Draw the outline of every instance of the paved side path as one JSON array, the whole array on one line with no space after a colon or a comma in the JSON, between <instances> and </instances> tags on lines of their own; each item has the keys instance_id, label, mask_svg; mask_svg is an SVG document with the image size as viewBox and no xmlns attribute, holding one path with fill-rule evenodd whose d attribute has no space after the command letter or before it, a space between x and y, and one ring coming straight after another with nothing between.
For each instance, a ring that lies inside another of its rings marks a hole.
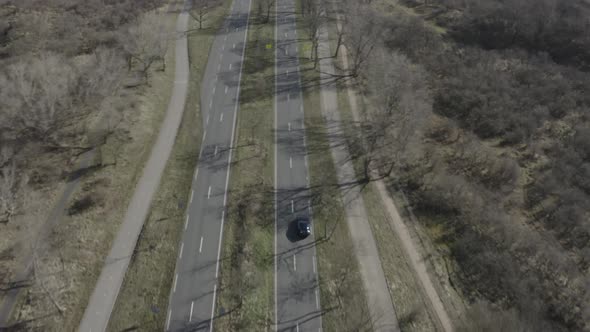
<instances>
[{"instance_id":1,"label":"paved side path","mask_svg":"<svg viewBox=\"0 0 590 332\"><path fill-rule=\"evenodd\" d=\"M176 29L179 36L176 42L176 69L173 93L168 106L167 113L158 136L129 205L123 222L104 265L79 327L79 331L90 332L98 332L106 329L111 313L121 286L141 229L149 211L152 199L159 185L160 179L170 155L183 114L186 96L189 73L187 39L184 33L187 29L188 15L184 9L179 15Z\"/></svg>"},{"instance_id":2,"label":"paved side path","mask_svg":"<svg viewBox=\"0 0 590 332\"><path fill-rule=\"evenodd\" d=\"M437 318L439 325L444 331L449 332L453 331L451 320L431 280L426 267L425 260L420 254L414 244L414 240L406 225L403 221L394 202L389 193L383 180L378 180L375 184L384 206L389 216L389 221L401 240L404 249L417 276ZM356 95L349 83L347 86L347 93L354 121L358 123L360 119ZM341 45L340 56L344 70L348 68L348 59L346 46ZM342 19L339 16L338 26L338 30L342 30L341 23Z\"/></svg>"},{"instance_id":3,"label":"paved side path","mask_svg":"<svg viewBox=\"0 0 590 332\"><path fill-rule=\"evenodd\" d=\"M349 229L354 231L350 232L360 270L363 283L366 293L369 310L373 323L374 331L378 332L393 331L400 331L397 319L375 241L369 223L359 186L343 186L341 193L345 208ZM350 183L356 181L356 176L347 147L340 144L338 137L342 131L337 101L336 88L333 84L321 84L321 105L322 113L327 123L327 129L330 142L332 156L337 170L338 179L340 184ZM320 59L321 82L329 82L335 71L333 66L326 27L322 26L319 31L320 42L318 51Z\"/></svg>"}]
</instances>

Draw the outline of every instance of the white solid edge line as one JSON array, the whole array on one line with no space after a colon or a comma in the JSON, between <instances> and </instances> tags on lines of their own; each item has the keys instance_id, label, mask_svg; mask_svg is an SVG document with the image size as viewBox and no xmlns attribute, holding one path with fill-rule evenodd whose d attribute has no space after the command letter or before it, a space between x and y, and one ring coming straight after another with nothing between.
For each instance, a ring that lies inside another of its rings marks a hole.
<instances>
[{"instance_id":1,"label":"white solid edge line","mask_svg":"<svg viewBox=\"0 0 590 332\"><path fill-rule=\"evenodd\" d=\"M244 30L244 36L239 76L238 81L236 99L235 108L233 114L233 122L232 133L230 141L230 149L228 159L228 166L226 178L225 192L224 194L223 207L225 208L227 201L227 192L231 168L231 161L233 149L233 144L235 135L235 131L237 119L237 111L239 106L239 102L242 71L245 52L246 41L248 34L249 22L252 0L249 1L247 20L246 23L246 27ZM216 269L216 280L218 274L221 249L221 241L223 233L224 219L224 209L222 215L220 230ZM215 307L216 289L217 279L214 288L211 317L210 326L210 331L213 331L214 313Z\"/></svg>"},{"instance_id":2,"label":"white solid edge line","mask_svg":"<svg viewBox=\"0 0 590 332\"><path fill-rule=\"evenodd\" d=\"M275 227L274 236L274 316L275 322L274 327L274 331L278 331L278 321L277 288L277 233L278 229L277 225L278 221L277 190L277 154L278 150L277 141L277 95L276 91L277 83L277 48L275 48L275 80L274 109L274 126L275 130L274 141L275 148L274 159L274 188L275 186L274 195L275 218L274 229ZM278 20L275 20L275 43L277 42L276 37L278 33ZM278 18L278 6L275 6L275 16Z\"/></svg>"},{"instance_id":3,"label":"white solid edge line","mask_svg":"<svg viewBox=\"0 0 590 332\"><path fill-rule=\"evenodd\" d=\"M166 330L169 330L170 321L171 317L171 308L168 312L166 326Z\"/></svg>"},{"instance_id":4,"label":"white solid edge line","mask_svg":"<svg viewBox=\"0 0 590 332\"><path fill-rule=\"evenodd\" d=\"M194 301L191 301L191 305L189 318L189 322L193 321L192 320L193 311Z\"/></svg>"}]
</instances>

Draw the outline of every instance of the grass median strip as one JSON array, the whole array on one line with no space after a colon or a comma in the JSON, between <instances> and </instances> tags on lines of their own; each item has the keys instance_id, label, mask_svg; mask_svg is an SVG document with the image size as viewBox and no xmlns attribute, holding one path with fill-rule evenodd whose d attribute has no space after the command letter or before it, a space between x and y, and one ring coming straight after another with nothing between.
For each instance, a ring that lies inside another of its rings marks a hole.
<instances>
[{"instance_id":1,"label":"grass median strip","mask_svg":"<svg viewBox=\"0 0 590 332\"><path fill-rule=\"evenodd\" d=\"M229 187L227 212L228 218L224 230L217 309L219 317L214 326L216 331L264 331L271 328L273 321L273 294L274 280L273 257L274 224L273 185L273 145L274 139L273 126L274 122L273 103L274 48L267 45L274 45L274 20L265 22L264 15L258 15L253 12L250 17L250 24L243 68L235 148ZM253 0L251 9L258 8L260 0Z\"/></svg>"},{"instance_id":2,"label":"grass median strip","mask_svg":"<svg viewBox=\"0 0 590 332\"><path fill-rule=\"evenodd\" d=\"M159 189L153 202L149 216L140 235L135 253L128 270L109 323L108 331L119 331L127 329L135 329L143 331L163 330L166 318L166 311L178 249L178 245L185 220L185 211L198 155L201 137L200 89L203 72L207 63L210 46L215 38L215 34L229 7L230 1L225 1L223 6L218 7L210 15L211 28L198 30L198 22L192 20L189 24L188 42L190 71L190 78L185 111L172 153L165 170Z\"/></svg>"},{"instance_id":3,"label":"grass median strip","mask_svg":"<svg viewBox=\"0 0 590 332\"><path fill-rule=\"evenodd\" d=\"M325 123L321 113L319 89L319 72L313 68L313 61L309 60L311 42L299 37L299 52L301 79L304 92L304 103L307 143L309 158L310 185L312 189L312 197L314 229L317 242L318 268L321 304L323 311L323 331L364 331L373 329L356 260L351 258L355 256L346 221L343 204L337 184L336 170L332 159L326 134ZM299 13L298 13L297 36L307 36ZM298 8L302 8L298 0Z\"/></svg>"}]
</instances>

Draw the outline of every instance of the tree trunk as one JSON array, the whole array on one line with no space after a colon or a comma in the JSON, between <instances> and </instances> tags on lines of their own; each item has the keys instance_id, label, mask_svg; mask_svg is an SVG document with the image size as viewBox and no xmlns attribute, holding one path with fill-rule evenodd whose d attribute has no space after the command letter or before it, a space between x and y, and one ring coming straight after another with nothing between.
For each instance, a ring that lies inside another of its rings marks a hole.
<instances>
[{"instance_id":1,"label":"tree trunk","mask_svg":"<svg viewBox=\"0 0 590 332\"><path fill-rule=\"evenodd\" d=\"M340 46L341 48L343 35L344 34L340 33L338 35L337 44L334 56L335 58L338 57Z\"/></svg>"}]
</instances>

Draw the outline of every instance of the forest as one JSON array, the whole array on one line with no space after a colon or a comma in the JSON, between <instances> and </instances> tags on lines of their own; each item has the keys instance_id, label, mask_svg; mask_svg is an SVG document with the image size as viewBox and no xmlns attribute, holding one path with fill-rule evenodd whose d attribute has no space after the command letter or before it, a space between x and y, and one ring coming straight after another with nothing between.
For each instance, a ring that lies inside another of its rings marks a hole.
<instances>
[{"instance_id":1,"label":"forest","mask_svg":"<svg viewBox=\"0 0 590 332\"><path fill-rule=\"evenodd\" d=\"M590 293L588 289L590 278L590 188L588 179L590 175L590 74L590 4L584 1L425 0L351 2L344 10L350 17L344 38L356 66L351 74L358 77L371 104L357 138L350 143L366 167L365 174L392 174L391 189L400 188L405 192L420 223L432 230L432 236L440 251L452 260L451 282L471 304L484 303L485 310L472 310L470 322L461 328L468 331L493 329L539 331L544 330L588 330Z\"/></svg>"}]
</instances>

